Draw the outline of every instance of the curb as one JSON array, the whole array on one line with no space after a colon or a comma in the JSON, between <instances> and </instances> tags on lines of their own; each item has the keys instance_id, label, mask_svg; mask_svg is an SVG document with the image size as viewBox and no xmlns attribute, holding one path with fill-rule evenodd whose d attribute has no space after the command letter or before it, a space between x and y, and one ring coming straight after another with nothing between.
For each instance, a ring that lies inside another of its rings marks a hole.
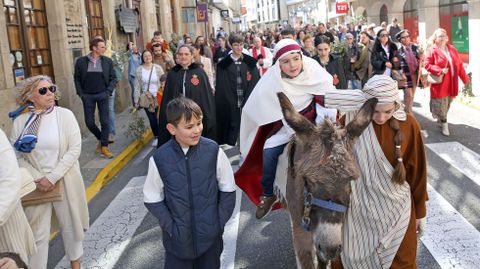
<instances>
[{"instance_id":1,"label":"curb","mask_svg":"<svg viewBox=\"0 0 480 269\"><path fill-rule=\"evenodd\" d=\"M116 157L106 166L98 173L94 181L87 187L86 192L87 203L91 201L105 185L109 183L128 163L137 153L141 151L148 142L153 138L153 133L149 127L143 134L141 138L134 141L128 146Z\"/></svg>"}]
</instances>

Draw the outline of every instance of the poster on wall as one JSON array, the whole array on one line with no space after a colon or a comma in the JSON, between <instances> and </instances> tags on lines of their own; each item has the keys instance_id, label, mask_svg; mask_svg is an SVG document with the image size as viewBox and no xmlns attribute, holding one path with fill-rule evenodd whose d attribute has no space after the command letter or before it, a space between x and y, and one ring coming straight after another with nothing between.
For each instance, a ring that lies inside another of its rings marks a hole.
<instances>
[{"instance_id":1,"label":"poster on wall","mask_svg":"<svg viewBox=\"0 0 480 269\"><path fill-rule=\"evenodd\" d=\"M468 16L453 16L452 19L452 31L451 36L453 46L461 53L469 53L469 41L468 20Z\"/></svg>"}]
</instances>

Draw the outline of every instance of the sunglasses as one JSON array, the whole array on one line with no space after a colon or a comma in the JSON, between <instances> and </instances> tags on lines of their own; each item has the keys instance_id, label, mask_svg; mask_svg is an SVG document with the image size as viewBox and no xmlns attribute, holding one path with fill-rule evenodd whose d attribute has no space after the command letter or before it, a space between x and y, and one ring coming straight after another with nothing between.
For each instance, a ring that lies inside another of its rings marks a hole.
<instances>
[{"instance_id":1,"label":"sunglasses","mask_svg":"<svg viewBox=\"0 0 480 269\"><path fill-rule=\"evenodd\" d=\"M52 93L55 93L57 90L57 86L53 85L52 85L48 87L42 87L38 89L38 91L40 95L44 95L46 94L48 90Z\"/></svg>"}]
</instances>

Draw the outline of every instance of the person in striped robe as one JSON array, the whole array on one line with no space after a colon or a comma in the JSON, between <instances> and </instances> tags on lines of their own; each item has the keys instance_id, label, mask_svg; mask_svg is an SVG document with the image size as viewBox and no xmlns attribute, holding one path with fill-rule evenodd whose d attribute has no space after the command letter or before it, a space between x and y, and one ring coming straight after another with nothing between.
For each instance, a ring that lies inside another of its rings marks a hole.
<instances>
[{"instance_id":1,"label":"person in striped robe","mask_svg":"<svg viewBox=\"0 0 480 269\"><path fill-rule=\"evenodd\" d=\"M418 123L412 115L405 113L404 107L399 98L397 83L387 75L376 75L367 82L363 90L326 91L325 100L326 107L338 109L346 113L345 123L349 122L363 103L370 98L378 98L372 122L362 134L355 145L355 157L361 172L360 178L352 183L351 202L344 222L341 261L332 262L332 269L347 268L361 269L386 268L398 269L403 268L416 269L417 234L421 235L425 228L426 204L428 197L426 189L426 176L427 178L425 148Z\"/></svg>"}]
</instances>

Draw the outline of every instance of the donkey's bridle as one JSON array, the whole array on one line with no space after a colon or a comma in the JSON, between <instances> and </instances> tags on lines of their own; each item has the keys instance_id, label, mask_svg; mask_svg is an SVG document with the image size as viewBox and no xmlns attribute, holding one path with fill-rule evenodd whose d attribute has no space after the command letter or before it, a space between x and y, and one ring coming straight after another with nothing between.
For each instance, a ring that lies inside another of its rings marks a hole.
<instances>
[{"instance_id":1,"label":"donkey's bridle","mask_svg":"<svg viewBox=\"0 0 480 269\"><path fill-rule=\"evenodd\" d=\"M330 200L325 200L314 197L312 193L308 191L308 188L305 181L304 198L304 213L302 219L302 225L305 231L310 231L310 216L311 206L315 206L333 211L341 213L345 213L347 210L347 206L337 203Z\"/></svg>"}]
</instances>

